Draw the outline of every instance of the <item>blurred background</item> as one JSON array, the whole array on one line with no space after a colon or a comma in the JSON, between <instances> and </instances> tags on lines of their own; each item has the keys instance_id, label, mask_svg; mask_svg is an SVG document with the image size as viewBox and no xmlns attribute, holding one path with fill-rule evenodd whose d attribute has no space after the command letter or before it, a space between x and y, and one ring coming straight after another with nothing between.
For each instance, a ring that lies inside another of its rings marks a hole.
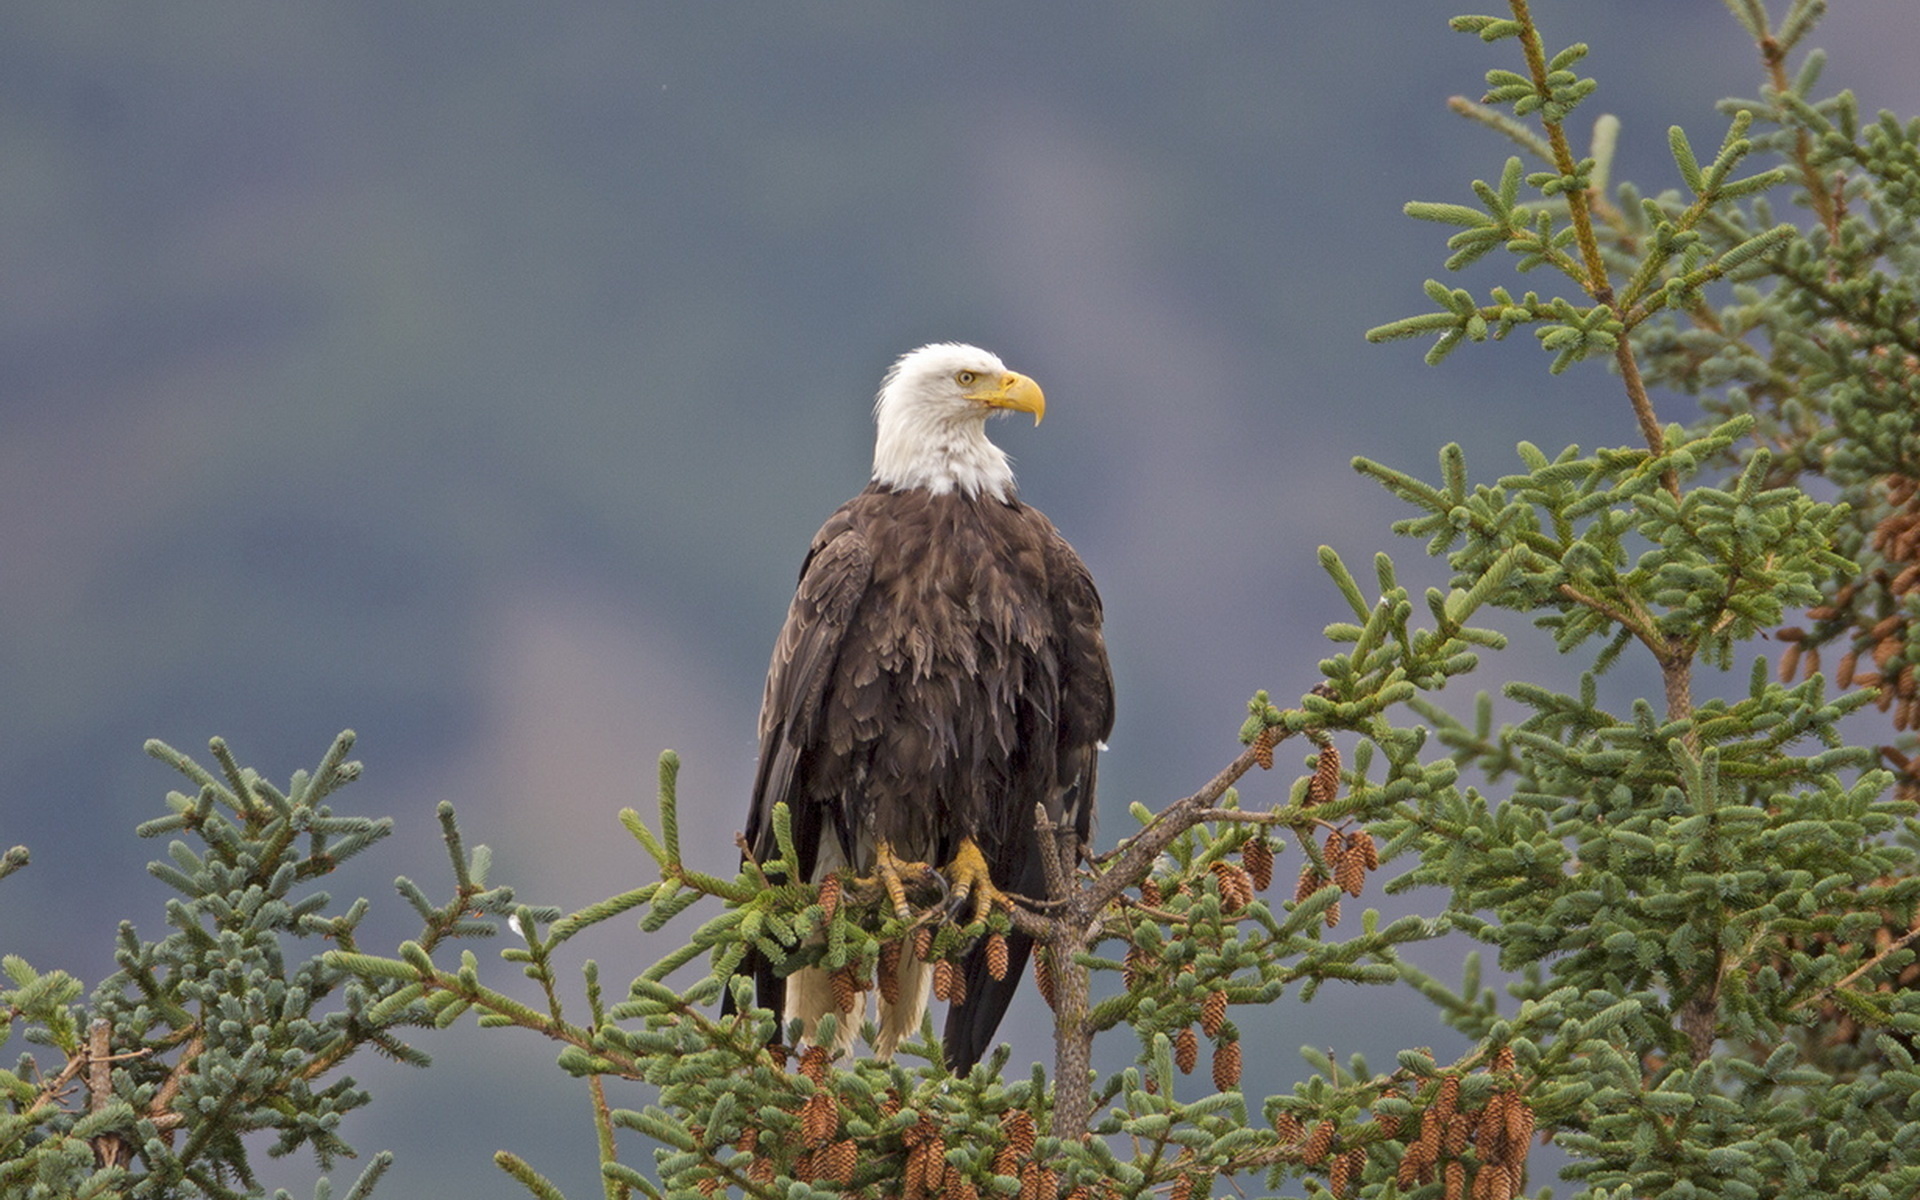
<instances>
[{"instance_id":1,"label":"blurred background","mask_svg":"<svg viewBox=\"0 0 1920 1200\"><path fill-rule=\"evenodd\" d=\"M374 898L364 944L387 950L418 927L390 886L403 873L442 897L451 885L432 810L447 799L523 900L575 907L653 878L615 812L652 805L656 753L678 749L691 859L726 870L743 820L764 666L809 536L867 477L872 391L896 354L932 339L977 341L1045 385L1051 422L995 425L1023 485L1089 561L1105 596L1121 713L1102 775L1107 844L1136 800L1155 808L1194 789L1233 756L1247 696L1265 686L1285 703L1318 680L1322 625L1348 615L1314 558L1327 542L1364 578L1379 548L1423 585L1445 576L1388 528L1403 511L1348 466L1357 453L1431 476L1437 447L1458 439L1479 477L1505 471L1515 442L1630 444L1635 433L1616 383L1596 364L1552 384L1529 336L1422 366L1423 344L1366 345L1364 329L1424 308L1448 230L1403 218L1404 200L1468 201L1468 180L1495 177L1510 147L1444 110L1514 52L1445 31L1452 6L1093 3L713 5L340 2L332 4L9 4L0 13L0 842L30 846L33 866L0 885L0 951L100 980L120 918L158 938L166 890L142 869L165 848L132 835L180 781L140 752L149 736L201 754L211 734L281 782L351 726L367 772L337 806L397 818L398 831L328 883L337 901ZM518 1196L488 1155L512 1148L576 1196L598 1194L585 1089L552 1069L555 1046L469 1027L420 1037L434 1070L355 1060L375 1099L345 1130L362 1152L398 1151L384 1196ZM1713 101L1758 92L1757 55L1721 4L1704 0L1538 5L1551 48L1586 40L1601 88L1575 121L1614 111L1625 124L1616 178L1674 187L1663 131L1677 121L1706 149L1725 131ZM1290 1087L1303 1043L1385 1059L1405 1044L1459 1045L1412 995L1339 987L1243 1016L1250 1093ZM1814 39L1868 110L1920 111L1912 0L1841 0ZM625 979L667 947L619 920L585 948ZM1040 1002L1024 995L1005 1027L1017 1071L1049 1052ZM1568 678L1545 640L1522 636L1486 674ZM312 1162L262 1163L265 1180L311 1195ZM1249 779L1247 804L1282 798L1289 773ZM1461 946L1417 952L1452 977ZM1433 912L1441 897L1365 901ZM1686 398L1661 397L1663 416L1691 419ZM1608 686L1645 687L1627 661ZM497 981L523 982L479 946ZM1133 1054L1109 1037L1103 1066Z\"/></svg>"}]
</instances>

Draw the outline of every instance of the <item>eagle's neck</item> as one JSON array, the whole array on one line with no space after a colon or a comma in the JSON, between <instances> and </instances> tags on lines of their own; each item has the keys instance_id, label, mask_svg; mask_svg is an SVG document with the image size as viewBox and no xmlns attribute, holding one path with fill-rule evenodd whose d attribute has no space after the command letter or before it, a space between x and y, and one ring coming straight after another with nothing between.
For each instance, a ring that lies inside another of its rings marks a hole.
<instances>
[{"instance_id":1,"label":"eagle's neck","mask_svg":"<svg viewBox=\"0 0 1920 1200\"><path fill-rule=\"evenodd\" d=\"M936 495L954 491L969 496L988 496L1005 501L1014 496L1014 480L1009 456L985 437L983 418L971 413L955 418L939 413L882 406L878 416L878 431L872 477L875 483L897 490L923 488Z\"/></svg>"}]
</instances>

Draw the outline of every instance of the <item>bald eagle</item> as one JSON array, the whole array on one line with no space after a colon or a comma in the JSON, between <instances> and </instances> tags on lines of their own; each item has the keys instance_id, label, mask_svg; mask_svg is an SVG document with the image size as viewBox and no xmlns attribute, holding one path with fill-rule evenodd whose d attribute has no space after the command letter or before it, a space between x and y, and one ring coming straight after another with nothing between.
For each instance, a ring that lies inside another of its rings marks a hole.
<instances>
[{"instance_id":1,"label":"bald eagle","mask_svg":"<svg viewBox=\"0 0 1920 1200\"><path fill-rule=\"evenodd\" d=\"M1035 805L1088 840L1094 819L1096 756L1113 722L1113 686L1102 634L1101 601L1085 564L1045 516L1018 499L1008 456L984 435L988 417L1015 412L1044 416L1043 390L990 353L968 345L935 343L903 355L885 376L875 404L877 435L871 484L832 515L812 540L787 617L773 650L759 725L760 744L746 837L757 862L778 856L770 818L777 802L789 806L799 873L815 882L836 871L885 877L917 862L941 867L954 901L978 918L1006 895L1043 897L1047 890L1036 848ZM1003 1016L1032 947L1017 931L1008 938L1009 964L1002 979L992 979L982 942L962 962L965 998L951 1006L944 1028L944 1055L951 1070L966 1070L981 1058ZM811 1034L822 1015L839 1010L824 971L804 967L785 979L760 959L751 963L760 1003ZM883 1059L920 1026L933 971L908 949L900 955L895 1001L881 1000L875 1053ZM841 1012L834 1052L847 1051L865 1013Z\"/></svg>"}]
</instances>

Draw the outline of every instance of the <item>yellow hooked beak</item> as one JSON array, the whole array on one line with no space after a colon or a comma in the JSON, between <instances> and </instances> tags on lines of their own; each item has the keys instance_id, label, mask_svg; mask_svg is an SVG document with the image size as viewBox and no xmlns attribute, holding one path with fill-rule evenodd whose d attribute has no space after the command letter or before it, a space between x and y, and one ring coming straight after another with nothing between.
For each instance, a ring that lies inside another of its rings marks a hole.
<instances>
[{"instance_id":1,"label":"yellow hooked beak","mask_svg":"<svg viewBox=\"0 0 1920 1200\"><path fill-rule=\"evenodd\" d=\"M1006 372L998 376L982 379L978 387L964 394L966 398L992 408L1033 413L1036 427L1044 417L1045 399L1043 391L1033 379L1016 372Z\"/></svg>"}]
</instances>

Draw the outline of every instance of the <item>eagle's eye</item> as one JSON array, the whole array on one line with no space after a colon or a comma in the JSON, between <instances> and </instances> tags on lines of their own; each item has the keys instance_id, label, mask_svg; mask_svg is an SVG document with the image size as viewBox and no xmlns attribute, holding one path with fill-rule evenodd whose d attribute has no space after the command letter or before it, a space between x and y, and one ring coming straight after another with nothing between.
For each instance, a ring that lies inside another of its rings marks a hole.
<instances>
[{"instance_id":1,"label":"eagle's eye","mask_svg":"<svg viewBox=\"0 0 1920 1200\"><path fill-rule=\"evenodd\" d=\"M963 370L956 373L955 378L958 383L962 386L970 386L979 378L975 372L968 370Z\"/></svg>"}]
</instances>

